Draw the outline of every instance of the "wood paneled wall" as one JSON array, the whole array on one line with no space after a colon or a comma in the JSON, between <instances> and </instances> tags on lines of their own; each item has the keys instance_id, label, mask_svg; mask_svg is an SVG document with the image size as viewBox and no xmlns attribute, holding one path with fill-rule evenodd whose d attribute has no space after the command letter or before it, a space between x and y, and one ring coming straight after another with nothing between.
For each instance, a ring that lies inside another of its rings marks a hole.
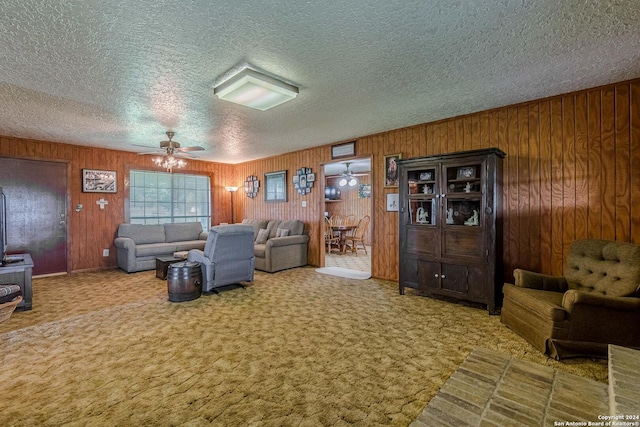
<instances>
[{"instance_id":1,"label":"wood paneled wall","mask_svg":"<svg viewBox=\"0 0 640 427\"><path fill-rule=\"evenodd\" d=\"M119 224L125 221L125 207L128 201L129 169L158 170L152 165L150 156L139 156L134 153L64 144L5 137L0 137L0 157L10 157L65 162L67 166L67 175L69 186L67 198L68 235L68 270L73 271L102 268L111 268L116 266L116 251L113 243ZM179 171L187 173L210 175L212 190L212 221L216 223L230 221L230 198L224 187L225 183L224 178L233 174L234 166L215 163L189 161L187 168ZM118 193L83 193L81 189L82 169L91 169L114 170L118 172ZM96 201L102 197L109 202L101 211ZM110 257L102 257L102 249L110 248ZM81 212L76 212L75 207L78 203L84 206ZM2 181L2 171L0 171L0 184Z\"/></svg>"},{"instance_id":2,"label":"wood paneled wall","mask_svg":"<svg viewBox=\"0 0 640 427\"><path fill-rule=\"evenodd\" d=\"M322 241L324 210L324 190L321 184L324 178L320 164L321 159L330 159L330 146L323 146L273 157L236 165L236 185L241 187L247 176L256 175L260 183L259 191L256 197L252 199L246 196L243 191L239 189L236 200L236 221L240 222L243 218L270 219L301 219L305 224L305 228L310 237L308 257L308 262L313 265L319 265L322 254ZM287 170L287 202L265 202L265 190L264 173L281 171ZM311 168L316 175L316 183L309 194L301 195L293 188L292 175L302 167ZM305 207L301 206L303 201L307 202Z\"/></svg>"},{"instance_id":3,"label":"wood paneled wall","mask_svg":"<svg viewBox=\"0 0 640 427\"><path fill-rule=\"evenodd\" d=\"M505 279L511 280L513 268L524 268L548 274L562 274L569 244L577 238L597 238L640 243L640 214L637 209L640 204L640 79L607 86L390 131L356 139L357 157L372 156L373 211L372 276L394 280L398 280L398 213L385 211L386 194L398 191L393 188L384 188L384 155L399 153L406 158L491 147L497 147L506 152L503 181L503 238ZM267 217L285 216L298 217L309 223L313 232L309 257L310 264L319 264L321 256L319 221L323 213L318 208L321 196L315 188L310 198L312 209L300 207L300 197L290 195L291 202L281 207L251 200L245 204L246 217ZM293 170L304 165L315 168L330 160L330 145L239 166L242 174L256 174L283 169Z\"/></svg>"},{"instance_id":4,"label":"wood paneled wall","mask_svg":"<svg viewBox=\"0 0 640 427\"><path fill-rule=\"evenodd\" d=\"M525 268L549 274L562 274L568 246L573 239L589 237L640 243L640 215L636 209L640 204L640 80L626 82L362 137L356 140L356 156L372 158L372 273L374 277L398 280L398 213L385 211L385 197L398 189L384 187L383 156L399 153L406 158L497 146L507 153L504 166L503 215L504 278L511 279L513 268ZM112 243L118 224L123 221L126 191L110 194L81 193L80 188L81 168L118 170L118 187L125 190L129 167L150 168L147 158L130 153L11 138L0 138L0 156L67 161L71 188L69 198L71 270L116 266ZM213 223L230 222L230 194L223 189L225 185L242 185L247 175L257 175L260 181L260 191L255 199L248 198L241 190L234 195L236 221L246 218L302 219L310 236L309 263L316 266L322 264L324 253L321 243L324 209L324 193L319 185L309 194L301 197L291 186L291 174L301 167L311 167L317 174L317 180L324 180L321 166L331 160L331 146L327 145L270 158L234 165L190 161L191 172L210 174L212 181ZM265 203L264 198L264 173L287 169L288 203ZM95 202L101 195L110 202L105 211L100 211ZM101 257L102 247L113 249L108 260ZM79 215L71 208L81 202L86 208Z\"/></svg>"}]
</instances>

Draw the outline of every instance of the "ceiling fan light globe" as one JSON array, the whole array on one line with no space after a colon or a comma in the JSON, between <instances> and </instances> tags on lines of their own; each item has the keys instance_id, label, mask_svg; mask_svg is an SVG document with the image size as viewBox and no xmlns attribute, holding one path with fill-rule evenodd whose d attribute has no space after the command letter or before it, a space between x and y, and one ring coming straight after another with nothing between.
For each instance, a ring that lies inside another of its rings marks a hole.
<instances>
[{"instance_id":1,"label":"ceiling fan light globe","mask_svg":"<svg viewBox=\"0 0 640 427\"><path fill-rule=\"evenodd\" d=\"M355 178L351 178L348 183L351 187L355 186L357 184L357 180Z\"/></svg>"},{"instance_id":2,"label":"ceiling fan light globe","mask_svg":"<svg viewBox=\"0 0 640 427\"><path fill-rule=\"evenodd\" d=\"M346 178L342 178L343 179L340 179L339 184L341 187L345 187L343 186L347 185L347 180Z\"/></svg>"}]
</instances>

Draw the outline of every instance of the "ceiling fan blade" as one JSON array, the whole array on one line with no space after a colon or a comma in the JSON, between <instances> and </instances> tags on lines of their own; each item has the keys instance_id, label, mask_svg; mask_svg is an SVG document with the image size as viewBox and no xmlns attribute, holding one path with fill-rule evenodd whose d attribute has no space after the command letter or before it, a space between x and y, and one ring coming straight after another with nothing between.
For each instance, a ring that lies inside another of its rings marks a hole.
<instances>
[{"instance_id":1,"label":"ceiling fan blade","mask_svg":"<svg viewBox=\"0 0 640 427\"><path fill-rule=\"evenodd\" d=\"M153 149L154 147L148 145L136 144L131 144L129 145L140 147L144 147L149 149Z\"/></svg>"},{"instance_id":2,"label":"ceiling fan blade","mask_svg":"<svg viewBox=\"0 0 640 427\"><path fill-rule=\"evenodd\" d=\"M155 150L155 151L136 153L139 155L163 155L167 153L163 150Z\"/></svg>"},{"instance_id":3,"label":"ceiling fan blade","mask_svg":"<svg viewBox=\"0 0 640 427\"><path fill-rule=\"evenodd\" d=\"M201 151L205 150L203 147L199 146L192 146L188 147L182 147L177 150L179 151Z\"/></svg>"},{"instance_id":4,"label":"ceiling fan blade","mask_svg":"<svg viewBox=\"0 0 640 427\"><path fill-rule=\"evenodd\" d=\"M174 153L174 157L181 158L186 158L195 159L199 158L198 156L185 152L184 152L181 150L176 150Z\"/></svg>"}]
</instances>

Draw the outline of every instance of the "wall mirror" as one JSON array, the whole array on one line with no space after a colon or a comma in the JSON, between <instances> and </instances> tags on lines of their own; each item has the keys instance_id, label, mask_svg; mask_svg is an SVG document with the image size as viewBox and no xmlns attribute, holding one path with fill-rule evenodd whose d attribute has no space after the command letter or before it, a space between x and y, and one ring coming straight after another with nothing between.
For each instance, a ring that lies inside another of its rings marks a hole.
<instances>
[{"instance_id":1,"label":"wall mirror","mask_svg":"<svg viewBox=\"0 0 640 427\"><path fill-rule=\"evenodd\" d=\"M287 184L286 170L282 171L265 173L265 202L287 202L287 193L286 182Z\"/></svg>"}]
</instances>

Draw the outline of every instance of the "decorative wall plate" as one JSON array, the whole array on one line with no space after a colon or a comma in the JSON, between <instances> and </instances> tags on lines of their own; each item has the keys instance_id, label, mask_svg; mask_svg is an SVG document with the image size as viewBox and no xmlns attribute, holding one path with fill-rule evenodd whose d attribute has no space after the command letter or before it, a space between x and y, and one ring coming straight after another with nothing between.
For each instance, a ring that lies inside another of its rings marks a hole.
<instances>
[{"instance_id":1,"label":"decorative wall plate","mask_svg":"<svg viewBox=\"0 0 640 427\"><path fill-rule=\"evenodd\" d=\"M257 195L259 188L259 181L257 176L253 175L247 177L246 181L244 183L244 190L246 194L249 198L255 198Z\"/></svg>"},{"instance_id":2,"label":"decorative wall plate","mask_svg":"<svg viewBox=\"0 0 640 427\"><path fill-rule=\"evenodd\" d=\"M311 168L303 167L296 170L296 175L293 175L292 180L294 188L299 194L304 195L309 194L314 185L316 177L315 173L313 173Z\"/></svg>"}]
</instances>

